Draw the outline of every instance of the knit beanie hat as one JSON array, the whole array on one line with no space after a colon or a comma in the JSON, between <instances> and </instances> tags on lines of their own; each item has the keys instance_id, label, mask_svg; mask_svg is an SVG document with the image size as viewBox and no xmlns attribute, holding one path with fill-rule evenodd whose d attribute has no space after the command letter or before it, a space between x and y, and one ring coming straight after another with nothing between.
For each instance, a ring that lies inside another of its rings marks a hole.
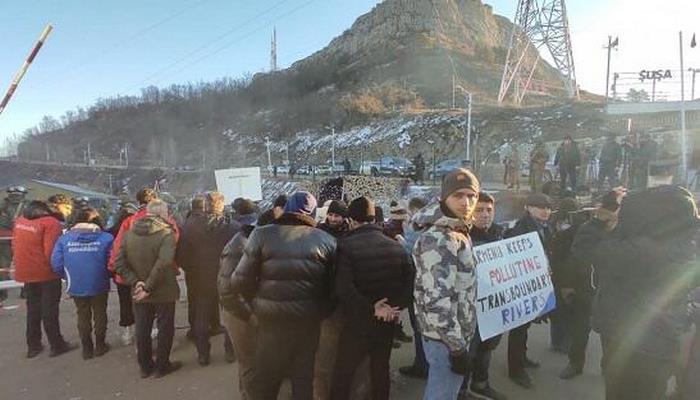
<instances>
[{"instance_id":1,"label":"knit beanie hat","mask_svg":"<svg viewBox=\"0 0 700 400\"><path fill-rule=\"evenodd\" d=\"M311 193L303 191L299 191L294 193L288 200L285 206L284 211L286 213L295 213L302 214L310 216L314 216L317 206L317 202L315 198Z\"/></svg>"},{"instance_id":2,"label":"knit beanie hat","mask_svg":"<svg viewBox=\"0 0 700 400\"><path fill-rule=\"evenodd\" d=\"M371 199L363 196L355 199L351 202L348 208L348 213L350 218L355 221L362 222L374 222L376 213L375 212L375 206Z\"/></svg>"},{"instance_id":3,"label":"knit beanie hat","mask_svg":"<svg viewBox=\"0 0 700 400\"><path fill-rule=\"evenodd\" d=\"M342 201L336 200L332 200L334 201L331 201L328 207L327 213L333 213L341 216L345 219L348 215L348 208L346 204Z\"/></svg>"},{"instance_id":4,"label":"knit beanie hat","mask_svg":"<svg viewBox=\"0 0 700 400\"><path fill-rule=\"evenodd\" d=\"M445 200L453 193L462 189L470 189L477 193L479 192L480 186L478 179L471 171L463 168L458 168L446 174L443 178L441 189L441 200Z\"/></svg>"}]
</instances>

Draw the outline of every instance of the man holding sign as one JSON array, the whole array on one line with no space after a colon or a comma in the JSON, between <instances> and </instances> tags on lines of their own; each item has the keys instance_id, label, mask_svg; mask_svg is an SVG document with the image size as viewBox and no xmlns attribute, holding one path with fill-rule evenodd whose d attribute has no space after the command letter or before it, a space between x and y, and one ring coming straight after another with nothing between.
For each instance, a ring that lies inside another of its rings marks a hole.
<instances>
[{"instance_id":1,"label":"man holding sign","mask_svg":"<svg viewBox=\"0 0 700 400\"><path fill-rule=\"evenodd\" d=\"M414 295L416 316L423 338L424 352L429 365L429 374L424 399L448 400L457 398L464 379L469 373L468 348L476 327L475 299L476 291L475 265L468 225L471 221L478 198L479 182L472 172L464 169L456 169L443 177L440 202L426 207L413 218L413 223L430 227L421 235L413 249L413 255L416 271Z\"/></svg>"},{"instance_id":2,"label":"man holding sign","mask_svg":"<svg viewBox=\"0 0 700 400\"><path fill-rule=\"evenodd\" d=\"M525 215L517 221L516 225L506 233L505 237L510 238L535 232L541 243L547 243L551 236L551 231L548 225L552 207L552 201L547 195L540 193L533 193L527 197L525 207ZM524 368L539 368L539 363L531 360L526 356L529 322L510 330L508 342L508 361L509 377L518 385L528 389L533 386L531 377ZM540 262L547 262L546 258ZM549 283L551 288L551 279Z\"/></svg>"}]
</instances>

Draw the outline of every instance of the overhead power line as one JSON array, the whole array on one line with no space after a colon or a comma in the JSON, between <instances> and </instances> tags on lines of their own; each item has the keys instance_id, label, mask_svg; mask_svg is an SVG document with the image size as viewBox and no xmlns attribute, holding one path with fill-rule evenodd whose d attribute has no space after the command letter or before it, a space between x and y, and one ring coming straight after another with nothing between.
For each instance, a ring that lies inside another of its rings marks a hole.
<instances>
[{"instance_id":1,"label":"overhead power line","mask_svg":"<svg viewBox=\"0 0 700 400\"><path fill-rule=\"evenodd\" d=\"M288 1L289 0L280 0L268 8L262 11L236 26L211 39L172 62L164 67L149 75L139 83L133 86L132 89L142 87L148 83L161 77L168 71L191 58L197 54L245 27L258 19L271 12Z\"/></svg>"},{"instance_id":2,"label":"overhead power line","mask_svg":"<svg viewBox=\"0 0 700 400\"><path fill-rule=\"evenodd\" d=\"M237 37L233 40L219 47L215 50L196 59L177 70L168 76L174 76L195 65L225 50L231 46L251 36L261 30L269 27L273 23L294 13L308 6L316 0L309 0L296 7L278 16L255 29Z\"/></svg>"}]
</instances>

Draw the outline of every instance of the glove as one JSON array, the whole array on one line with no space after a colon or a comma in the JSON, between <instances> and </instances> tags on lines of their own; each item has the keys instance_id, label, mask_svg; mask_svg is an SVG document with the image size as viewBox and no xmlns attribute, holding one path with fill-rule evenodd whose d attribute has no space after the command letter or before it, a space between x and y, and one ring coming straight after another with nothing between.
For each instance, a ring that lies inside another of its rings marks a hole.
<instances>
[{"instance_id":1,"label":"glove","mask_svg":"<svg viewBox=\"0 0 700 400\"><path fill-rule=\"evenodd\" d=\"M468 352L466 349L458 353L450 353L449 360L452 372L457 374L466 376L468 374L469 366Z\"/></svg>"}]
</instances>

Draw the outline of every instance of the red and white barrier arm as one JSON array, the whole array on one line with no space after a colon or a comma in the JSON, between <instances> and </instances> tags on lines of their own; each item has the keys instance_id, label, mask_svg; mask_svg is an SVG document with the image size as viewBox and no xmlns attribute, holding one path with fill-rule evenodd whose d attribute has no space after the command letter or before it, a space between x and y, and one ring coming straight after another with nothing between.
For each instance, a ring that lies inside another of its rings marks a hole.
<instances>
[{"instance_id":1,"label":"red and white barrier arm","mask_svg":"<svg viewBox=\"0 0 700 400\"><path fill-rule=\"evenodd\" d=\"M24 76L50 33L53 29L52 24L47 24L40 36L39 39L32 50L22 66L15 76L0 104L0 115L6 107Z\"/></svg>"}]
</instances>

